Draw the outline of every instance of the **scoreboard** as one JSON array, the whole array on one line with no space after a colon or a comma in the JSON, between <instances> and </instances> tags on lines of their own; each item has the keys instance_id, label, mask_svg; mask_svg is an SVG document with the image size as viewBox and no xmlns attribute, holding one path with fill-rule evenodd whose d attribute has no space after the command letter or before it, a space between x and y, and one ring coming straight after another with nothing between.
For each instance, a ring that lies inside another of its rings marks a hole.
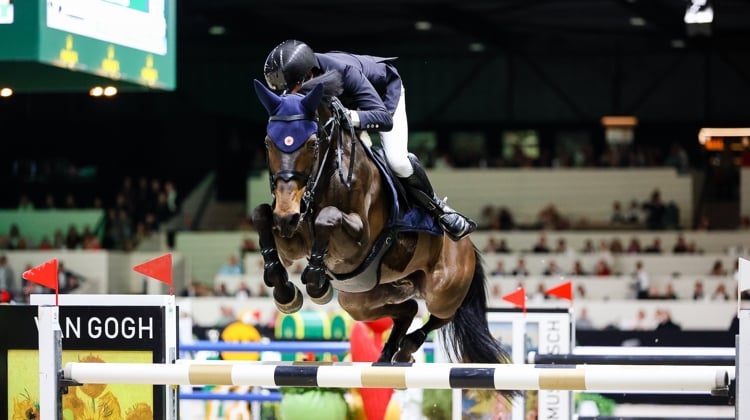
<instances>
[{"instance_id":1,"label":"scoreboard","mask_svg":"<svg viewBox=\"0 0 750 420\"><path fill-rule=\"evenodd\" d=\"M105 84L107 78L117 86L131 85L164 90L174 90L176 85L176 0L34 0L26 1L0 0L0 37L22 41L0 48L0 61L35 63L68 71L80 72L95 76L87 89L95 83ZM39 79L56 79L54 71L39 67L29 70ZM2 73L2 63L0 63L0 83L12 85L13 76Z\"/></svg>"}]
</instances>

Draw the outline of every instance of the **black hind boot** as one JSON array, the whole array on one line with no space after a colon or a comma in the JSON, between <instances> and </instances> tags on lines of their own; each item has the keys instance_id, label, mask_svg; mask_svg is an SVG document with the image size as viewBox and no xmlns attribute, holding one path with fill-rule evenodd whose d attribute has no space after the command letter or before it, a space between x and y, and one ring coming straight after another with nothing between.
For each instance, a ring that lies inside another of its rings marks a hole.
<instances>
[{"instance_id":1,"label":"black hind boot","mask_svg":"<svg viewBox=\"0 0 750 420\"><path fill-rule=\"evenodd\" d=\"M422 167L418 159L412 154L408 154L413 168L413 174L405 178L399 178L406 189L410 197L426 209L435 217L444 231L453 241L457 241L476 230L476 223L469 218L460 214L451 208L442 200L438 198L433 189L425 171Z\"/></svg>"}]
</instances>

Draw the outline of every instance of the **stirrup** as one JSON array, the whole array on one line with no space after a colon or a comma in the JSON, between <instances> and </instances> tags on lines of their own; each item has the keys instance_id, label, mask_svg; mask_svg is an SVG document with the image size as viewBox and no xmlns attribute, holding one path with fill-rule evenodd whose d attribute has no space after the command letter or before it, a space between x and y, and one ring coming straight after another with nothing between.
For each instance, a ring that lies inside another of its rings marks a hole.
<instances>
[{"instance_id":1,"label":"stirrup","mask_svg":"<svg viewBox=\"0 0 750 420\"><path fill-rule=\"evenodd\" d=\"M444 232L454 241L458 241L475 231L477 226L474 221L456 212L452 212L450 213L445 213L439 217L439 222Z\"/></svg>"}]
</instances>

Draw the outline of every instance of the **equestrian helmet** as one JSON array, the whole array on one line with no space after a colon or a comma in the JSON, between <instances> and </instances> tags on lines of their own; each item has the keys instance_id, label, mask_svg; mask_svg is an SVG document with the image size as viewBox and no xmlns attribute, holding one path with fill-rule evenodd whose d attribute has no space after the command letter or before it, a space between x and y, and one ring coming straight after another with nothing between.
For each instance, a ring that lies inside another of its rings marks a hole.
<instances>
[{"instance_id":1,"label":"equestrian helmet","mask_svg":"<svg viewBox=\"0 0 750 420\"><path fill-rule=\"evenodd\" d=\"M308 73L313 69L319 67L318 61L312 49L306 44L297 40L286 40L274 48L267 57L264 66L264 75L267 83L270 88L278 93L285 91L304 81Z\"/></svg>"}]
</instances>

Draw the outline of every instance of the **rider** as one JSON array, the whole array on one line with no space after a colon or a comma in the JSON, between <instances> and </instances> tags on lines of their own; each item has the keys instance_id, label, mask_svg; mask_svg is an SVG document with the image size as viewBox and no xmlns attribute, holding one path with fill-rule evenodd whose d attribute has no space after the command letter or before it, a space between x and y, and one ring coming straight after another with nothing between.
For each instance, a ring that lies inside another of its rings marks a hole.
<instances>
[{"instance_id":1,"label":"rider","mask_svg":"<svg viewBox=\"0 0 750 420\"><path fill-rule=\"evenodd\" d=\"M452 209L442 200L438 198L416 156L408 152L408 127L405 106L405 91L400 75L391 62L396 58L386 58L340 52L316 53L306 44L297 40L286 40L274 48L267 57L264 66L264 76L269 87L279 93L292 93L297 91L302 83L327 71L336 70L342 75L344 92L338 97L350 110L350 119L355 127L366 130L379 130L388 165L405 187L409 195L433 215L450 238L457 241L476 230L476 223Z\"/></svg>"}]
</instances>

